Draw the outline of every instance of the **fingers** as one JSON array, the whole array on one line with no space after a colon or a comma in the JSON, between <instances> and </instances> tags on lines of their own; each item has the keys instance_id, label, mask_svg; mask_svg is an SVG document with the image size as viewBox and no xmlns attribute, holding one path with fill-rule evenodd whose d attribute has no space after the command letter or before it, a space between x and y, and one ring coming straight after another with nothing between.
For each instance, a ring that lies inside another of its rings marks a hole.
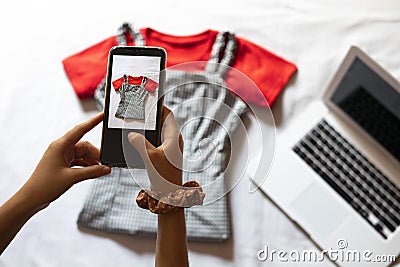
<instances>
[{"instance_id":1,"label":"fingers","mask_svg":"<svg viewBox=\"0 0 400 267\"><path fill-rule=\"evenodd\" d=\"M80 166L84 167L94 165L99 165L97 164L90 164L82 159L76 159L72 160L72 161L70 165L72 167L76 166Z\"/></svg>"},{"instance_id":2,"label":"fingers","mask_svg":"<svg viewBox=\"0 0 400 267\"><path fill-rule=\"evenodd\" d=\"M179 148L181 153L183 153L184 145L184 143L183 138L181 134L179 134Z\"/></svg>"},{"instance_id":3,"label":"fingers","mask_svg":"<svg viewBox=\"0 0 400 267\"><path fill-rule=\"evenodd\" d=\"M165 110L163 110L163 117L162 136L163 146L168 146L172 145L174 147L178 144L183 147L183 141L180 134L174 115L169 109L165 108Z\"/></svg>"},{"instance_id":4,"label":"fingers","mask_svg":"<svg viewBox=\"0 0 400 267\"><path fill-rule=\"evenodd\" d=\"M99 163L100 157L100 153L99 149L91 144L90 142L86 141L81 141L77 143L76 143L74 147L74 160L82 160L86 162L90 165L94 165Z\"/></svg>"},{"instance_id":5,"label":"fingers","mask_svg":"<svg viewBox=\"0 0 400 267\"><path fill-rule=\"evenodd\" d=\"M171 112L171 110L165 106L163 106L162 113L162 117L161 122L163 125L165 121L168 116Z\"/></svg>"},{"instance_id":6,"label":"fingers","mask_svg":"<svg viewBox=\"0 0 400 267\"><path fill-rule=\"evenodd\" d=\"M66 141L70 144L74 144L78 142L83 136L85 134L92 129L102 121L104 117L104 113L102 112L88 120L80 124L79 124L65 134L62 138L62 139Z\"/></svg>"},{"instance_id":7,"label":"fingers","mask_svg":"<svg viewBox=\"0 0 400 267\"><path fill-rule=\"evenodd\" d=\"M84 168L73 168L69 170L72 172L73 182L76 183L85 180L95 178L109 174L111 172L111 168L103 165L99 165L100 151L88 141L82 141L75 144L74 149L74 158L71 163L71 166L84 166Z\"/></svg>"},{"instance_id":8,"label":"fingers","mask_svg":"<svg viewBox=\"0 0 400 267\"><path fill-rule=\"evenodd\" d=\"M156 149L145 137L145 136L139 133L135 132L130 132L128 135L128 139L132 146L134 147L141 157L144 163L148 166L147 164L151 162L150 161L148 153L150 153Z\"/></svg>"},{"instance_id":9,"label":"fingers","mask_svg":"<svg viewBox=\"0 0 400 267\"><path fill-rule=\"evenodd\" d=\"M74 168L70 169L71 172L75 183L89 179L95 178L109 174L111 172L111 168L107 166L103 165L92 165L94 166L90 166L82 168Z\"/></svg>"}]
</instances>

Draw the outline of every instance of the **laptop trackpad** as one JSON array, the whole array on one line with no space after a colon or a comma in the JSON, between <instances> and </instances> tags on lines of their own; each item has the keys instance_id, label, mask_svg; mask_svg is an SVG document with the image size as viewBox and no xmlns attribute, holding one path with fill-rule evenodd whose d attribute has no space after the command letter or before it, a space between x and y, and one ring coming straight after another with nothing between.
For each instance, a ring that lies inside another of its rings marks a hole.
<instances>
[{"instance_id":1,"label":"laptop trackpad","mask_svg":"<svg viewBox=\"0 0 400 267\"><path fill-rule=\"evenodd\" d=\"M291 206L295 211L300 219L299 222L312 236L315 235L325 239L328 238L331 233L344 222L348 214L344 207L317 184L313 183L305 189L291 204Z\"/></svg>"}]
</instances>

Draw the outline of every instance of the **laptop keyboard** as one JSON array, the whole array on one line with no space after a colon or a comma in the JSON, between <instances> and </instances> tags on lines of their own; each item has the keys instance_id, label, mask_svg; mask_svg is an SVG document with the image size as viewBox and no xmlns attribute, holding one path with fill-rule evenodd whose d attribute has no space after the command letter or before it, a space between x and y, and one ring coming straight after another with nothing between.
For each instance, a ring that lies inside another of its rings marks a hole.
<instances>
[{"instance_id":1,"label":"laptop keyboard","mask_svg":"<svg viewBox=\"0 0 400 267\"><path fill-rule=\"evenodd\" d=\"M301 158L343 198L385 239L399 227L400 223L400 189L392 182L364 156L332 127L323 119L301 139L292 149L297 155Z\"/></svg>"}]
</instances>

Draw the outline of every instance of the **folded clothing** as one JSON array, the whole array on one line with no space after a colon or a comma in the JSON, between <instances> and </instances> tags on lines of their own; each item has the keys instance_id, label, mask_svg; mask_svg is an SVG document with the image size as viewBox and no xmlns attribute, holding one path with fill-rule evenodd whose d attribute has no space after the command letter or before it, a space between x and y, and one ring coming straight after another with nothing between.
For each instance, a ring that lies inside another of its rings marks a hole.
<instances>
[{"instance_id":1,"label":"folded clothing","mask_svg":"<svg viewBox=\"0 0 400 267\"><path fill-rule=\"evenodd\" d=\"M94 180L93 180L83 207L78 218L78 225L82 227L86 227L111 233L128 234L138 236L155 237L157 232L157 215L140 208L136 205L135 198L137 194L141 189L129 173L132 172L136 179L148 179L146 171L137 169L131 170L114 168L110 175ZM216 242L222 241L228 238L230 234L230 227L229 216L225 197L209 205L201 206L196 206L185 210L188 241L195 241Z\"/></svg>"}]
</instances>

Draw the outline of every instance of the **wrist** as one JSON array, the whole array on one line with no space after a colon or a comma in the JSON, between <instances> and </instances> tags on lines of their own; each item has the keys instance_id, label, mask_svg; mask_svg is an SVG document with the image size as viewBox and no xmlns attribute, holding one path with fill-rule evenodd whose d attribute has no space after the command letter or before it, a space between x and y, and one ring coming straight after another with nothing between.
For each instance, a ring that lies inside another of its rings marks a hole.
<instances>
[{"instance_id":1,"label":"wrist","mask_svg":"<svg viewBox=\"0 0 400 267\"><path fill-rule=\"evenodd\" d=\"M172 235L176 236L181 232L185 233L186 231L185 216L185 212L184 208L180 208L172 212L164 214L158 214L157 216L158 226L159 230L161 230L159 234L160 234L164 231L162 230L167 230L168 234L172 234Z\"/></svg>"},{"instance_id":2,"label":"wrist","mask_svg":"<svg viewBox=\"0 0 400 267\"><path fill-rule=\"evenodd\" d=\"M174 220L183 216L184 219L185 215L185 209L181 207L180 207L175 210L171 212L167 213L161 213L157 214L159 224L161 222L165 222L169 221Z\"/></svg>"},{"instance_id":3,"label":"wrist","mask_svg":"<svg viewBox=\"0 0 400 267\"><path fill-rule=\"evenodd\" d=\"M50 204L48 203L44 203L38 198L37 194L35 194L33 189L29 188L29 185L25 184L12 198L18 205L21 211L25 214L29 214L33 215L41 210L45 208Z\"/></svg>"},{"instance_id":4,"label":"wrist","mask_svg":"<svg viewBox=\"0 0 400 267\"><path fill-rule=\"evenodd\" d=\"M7 215L7 216L9 220L17 222L24 224L30 218L40 210L27 199L21 192L22 191L19 191L13 195L2 207L4 213L9 215Z\"/></svg>"}]
</instances>

